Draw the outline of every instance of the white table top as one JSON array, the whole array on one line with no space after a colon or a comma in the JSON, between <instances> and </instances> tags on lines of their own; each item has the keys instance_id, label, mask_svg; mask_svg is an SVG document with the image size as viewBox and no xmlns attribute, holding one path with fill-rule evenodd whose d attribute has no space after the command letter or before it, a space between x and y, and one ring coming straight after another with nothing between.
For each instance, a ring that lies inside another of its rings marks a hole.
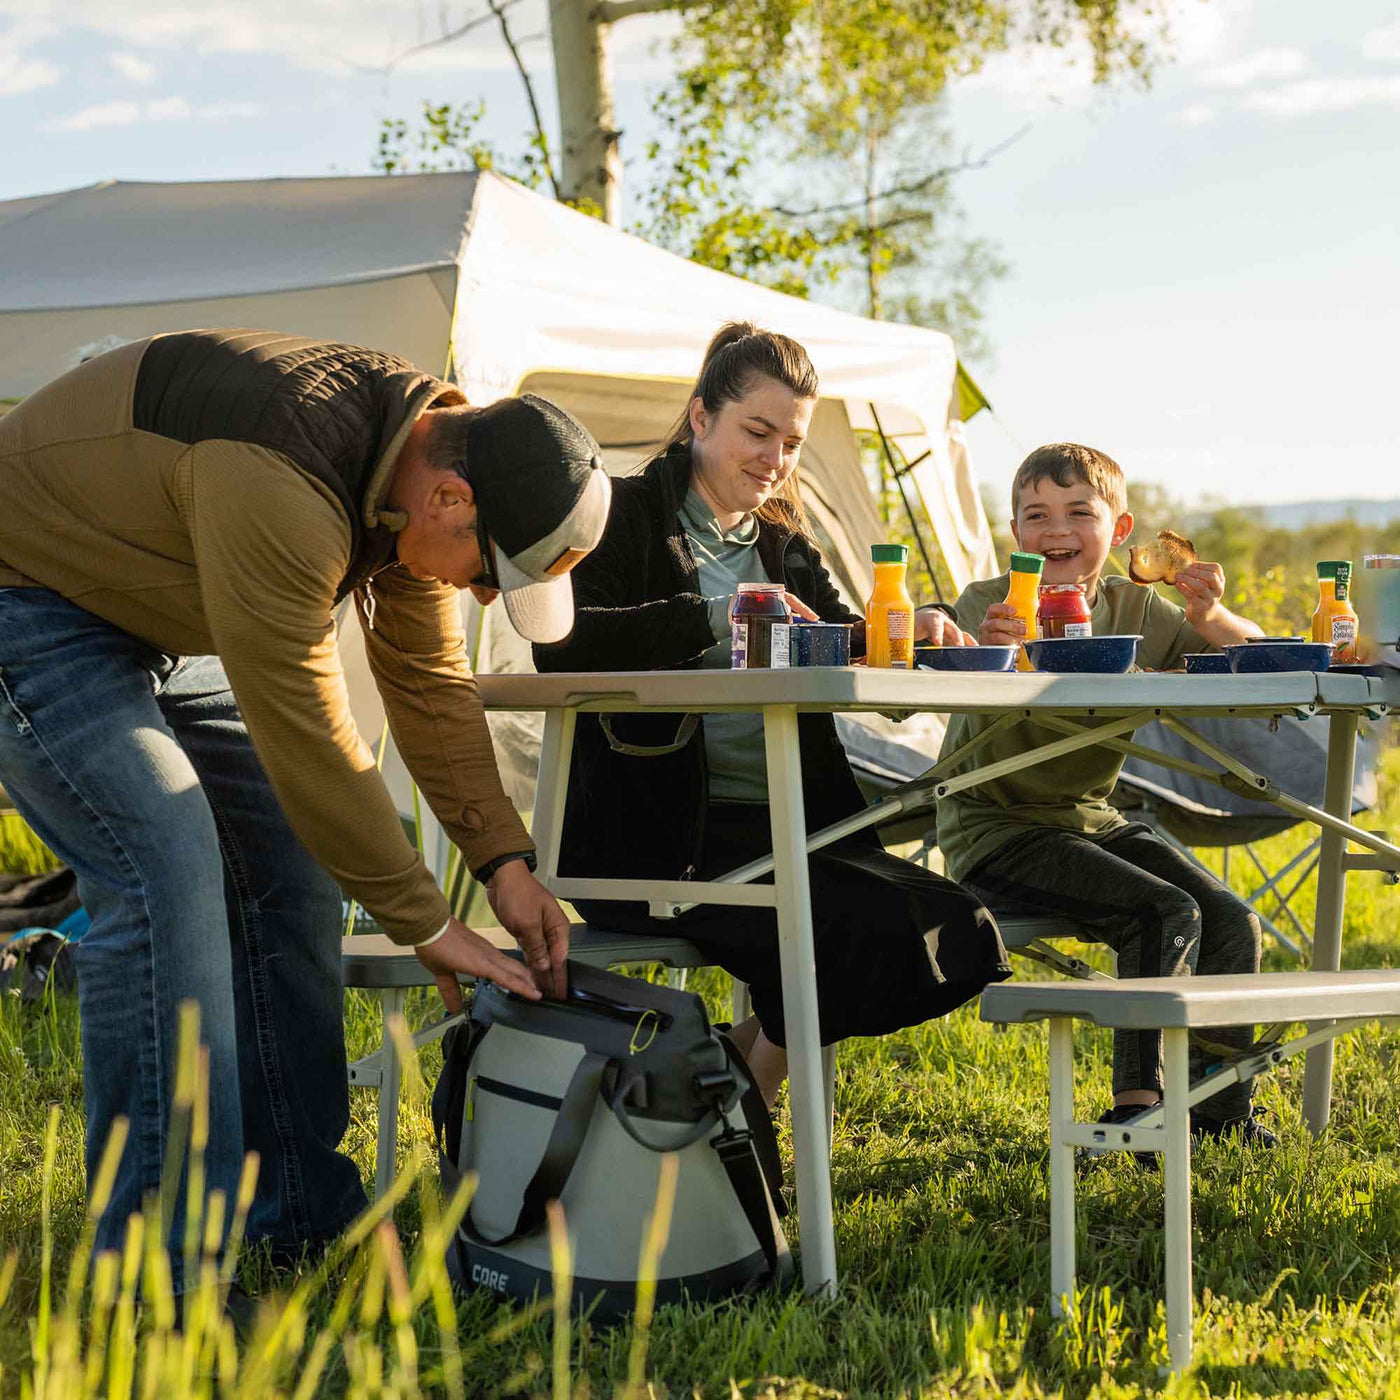
<instances>
[{"instance_id":1,"label":"white table top","mask_svg":"<svg viewBox=\"0 0 1400 1400\"><path fill-rule=\"evenodd\" d=\"M490 709L531 710L561 707L592 711L620 711L637 708L698 712L758 708L770 704L795 704L801 711L874 711L997 712L1022 707L1046 712L1116 714L1158 708L1177 714L1283 713L1327 709L1384 711L1387 705L1400 709L1400 675L1382 680L1354 675L1303 672L1220 676L1146 672L1127 675L1054 675L1039 673L966 674L846 667L740 671L698 670L480 675L478 679L484 702Z\"/></svg>"}]
</instances>

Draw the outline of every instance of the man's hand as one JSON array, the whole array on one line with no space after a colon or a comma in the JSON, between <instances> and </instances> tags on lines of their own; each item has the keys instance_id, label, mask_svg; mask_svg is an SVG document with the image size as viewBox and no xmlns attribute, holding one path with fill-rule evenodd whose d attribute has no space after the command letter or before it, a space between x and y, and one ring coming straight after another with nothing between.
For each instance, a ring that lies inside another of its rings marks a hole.
<instances>
[{"instance_id":1,"label":"man's hand","mask_svg":"<svg viewBox=\"0 0 1400 1400\"><path fill-rule=\"evenodd\" d=\"M1178 568L1174 584L1185 600L1184 609L1187 620L1197 629L1210 622L1223 597L1225 579L1222 566L1218 563L1198 562Z\"/></svg>"},{"instance_id":2,"label":"man's hand","mask_svg":"<svg viewBox=\"0 0 1400 1400\"><path fill-rule=\"evenodd\" d=\"M427 946L414 949L420 961L432 974L448 1011L454 1014L462 1010L463 1000L457 974L466 974L478 979L488 979L522 996L537 1001L541 995L530 975L518 960L507 955L453 917L444 934Z\"/></svg>"},{"instance_id":3,"label":"man's hand","mask_svg":"<svg viewBox=\"0 0 1400 1400\"><path fill-rule=\"evenodd\" d=\"M984 646L1004 646L1021 645L1026 640L1026 624L1010 603L992 603L988 608L979 632L978 643Z\"/></svg>"},{"instance_id":4,"label":"man's hand","mask_svg":"<svg viewBox=\"0 0 1400 1400\"><path fill-rule=\"evenodd\" d=\"M927 607L915 611L914 618L914 640L927 642L935 646L971 646L977 644L976 639L964 632L948 614L939 608Z\"/></svg>"},{"instance_id":5,"label":"man's hand","mask_svg":"<svg viewBox=\"0 0 1400 1400\"><path fill-rule=\"evenodd\" d=\"M533 875L523 860L512 860L499 867L486 886L488 900L499 922L519 943L536 985L544 995L560 999L568 993L564 965L568 953L569 921L555 899Z\"/></svg>"}]
</instances>

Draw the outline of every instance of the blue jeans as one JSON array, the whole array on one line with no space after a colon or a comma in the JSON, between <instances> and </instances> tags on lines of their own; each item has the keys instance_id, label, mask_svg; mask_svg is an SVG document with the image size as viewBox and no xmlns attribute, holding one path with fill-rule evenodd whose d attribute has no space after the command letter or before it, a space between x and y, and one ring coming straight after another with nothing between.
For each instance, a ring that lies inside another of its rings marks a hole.
<instances>
[{"instance_id":1,"label":"blue jeans","mask_svg":"<svg viewBox=\"0 0 1400 1400\"><path fill-rule=\"evenodd\" d=\"M97 1248L119 1248L128 1219L160 1185L171 1119L180 1003L194 1000L209 1058L209 1135L205 1158L208 1188L234 1198L245 1152L257 1152L261 1163L246 1235L287 1253L333 1238L367 1204L357 1168L337 1150L349 1118L339 945L342 897L289 827L255 752L218 658L168 656L45 588L0 588L0 781L33 829L75 872L92 928L76 947L84 1059L88 1179L91 1184L115 1118L129 1119L129 1137L97 1235ZM181 1288L184 1189L167 1224L177 1291Z\"/></svg>"}]
</instances>

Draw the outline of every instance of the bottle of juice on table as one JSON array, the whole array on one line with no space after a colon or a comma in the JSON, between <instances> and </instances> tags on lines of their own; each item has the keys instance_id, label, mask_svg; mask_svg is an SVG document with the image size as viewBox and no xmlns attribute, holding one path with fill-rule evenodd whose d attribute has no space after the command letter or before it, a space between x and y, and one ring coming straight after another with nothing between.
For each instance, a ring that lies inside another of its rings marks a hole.
<instances>
[{"instance_id":1,"label":"bottle of juice on table","mask_svg":"<svg viewBox=\"0 0 1400 1400\"><path fill-rule=\"evenodd\" d=\"M913 662L913 604L905 585L908 550L904 545L876 544L871 547L875 579L874 588L866 607L866 665L873 667L911 669Z\"/></svg>"},{"instance_id":2,"label":"bottle of juice on table","mask_svg":"<svg viewBox=\"0 0 1400 1400\"><path fill-rule=\"evenodd\" d=\"M1010 585L1005 602L1013 606L1026 627L1025 640L1035 640L1038 636L1037 620L1039 583L1045 560L1041 554L1025 552L1013 552L1010 557ZM1034 670L1023 646L1017 655L1017 669L1023 671Z\"/></svg>"},{"instance_id":3,"label":"bottle of juice on table","mask_svg":"<svg viewBox=\"0 0 1400 1400\"><path fill-rule=\"evenodd\" d=\"M1329 560L1318 562L1319 603L1312 617L1312 639L1316 642L1328 643L1334 646L1333 661L1337 664L1351 664L1357 661L1358 617L1350 600L1351 560Z\"/></svg>"}]
</instances>

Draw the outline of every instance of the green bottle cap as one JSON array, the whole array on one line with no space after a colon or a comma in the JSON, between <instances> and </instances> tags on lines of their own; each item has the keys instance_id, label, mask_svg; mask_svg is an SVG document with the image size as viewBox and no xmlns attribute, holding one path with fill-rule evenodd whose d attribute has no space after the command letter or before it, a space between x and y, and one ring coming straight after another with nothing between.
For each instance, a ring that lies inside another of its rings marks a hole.
<instances>
[{"instance_id":1,"label":"green bottle cap","mask_svg":"<svg viewBox=\"0 0 1400 1400\"><path fill-rule=\"evenodd\" d=\"M1041 575L1045 561L1045 556L1036 553L1024 552L1012 552L1010 556L1011 571Z\"/></svg>"},{"instance_id":2,"label":"green bottle cap","mask_svg":"<svg viewBox=\"0 0 1400 1400\"><path fill-rule=\"evenodd\" d=\"M872 563L907 563L908 549L905 545L891 544L873 544L871 548Z\"/></svg>"},{"instance_id":3,"label":"green bottle cap","mask_svg":"<svg viewBox=\"0 0 1400 1400\"><path fill-rule=\"evenodd\" d=\"M1351 560L1324 560L1317 563L1317 575L1319 579L1335 579L1343 570L1349 577L1351 570Z\"/></svg>"}]
</instances>

